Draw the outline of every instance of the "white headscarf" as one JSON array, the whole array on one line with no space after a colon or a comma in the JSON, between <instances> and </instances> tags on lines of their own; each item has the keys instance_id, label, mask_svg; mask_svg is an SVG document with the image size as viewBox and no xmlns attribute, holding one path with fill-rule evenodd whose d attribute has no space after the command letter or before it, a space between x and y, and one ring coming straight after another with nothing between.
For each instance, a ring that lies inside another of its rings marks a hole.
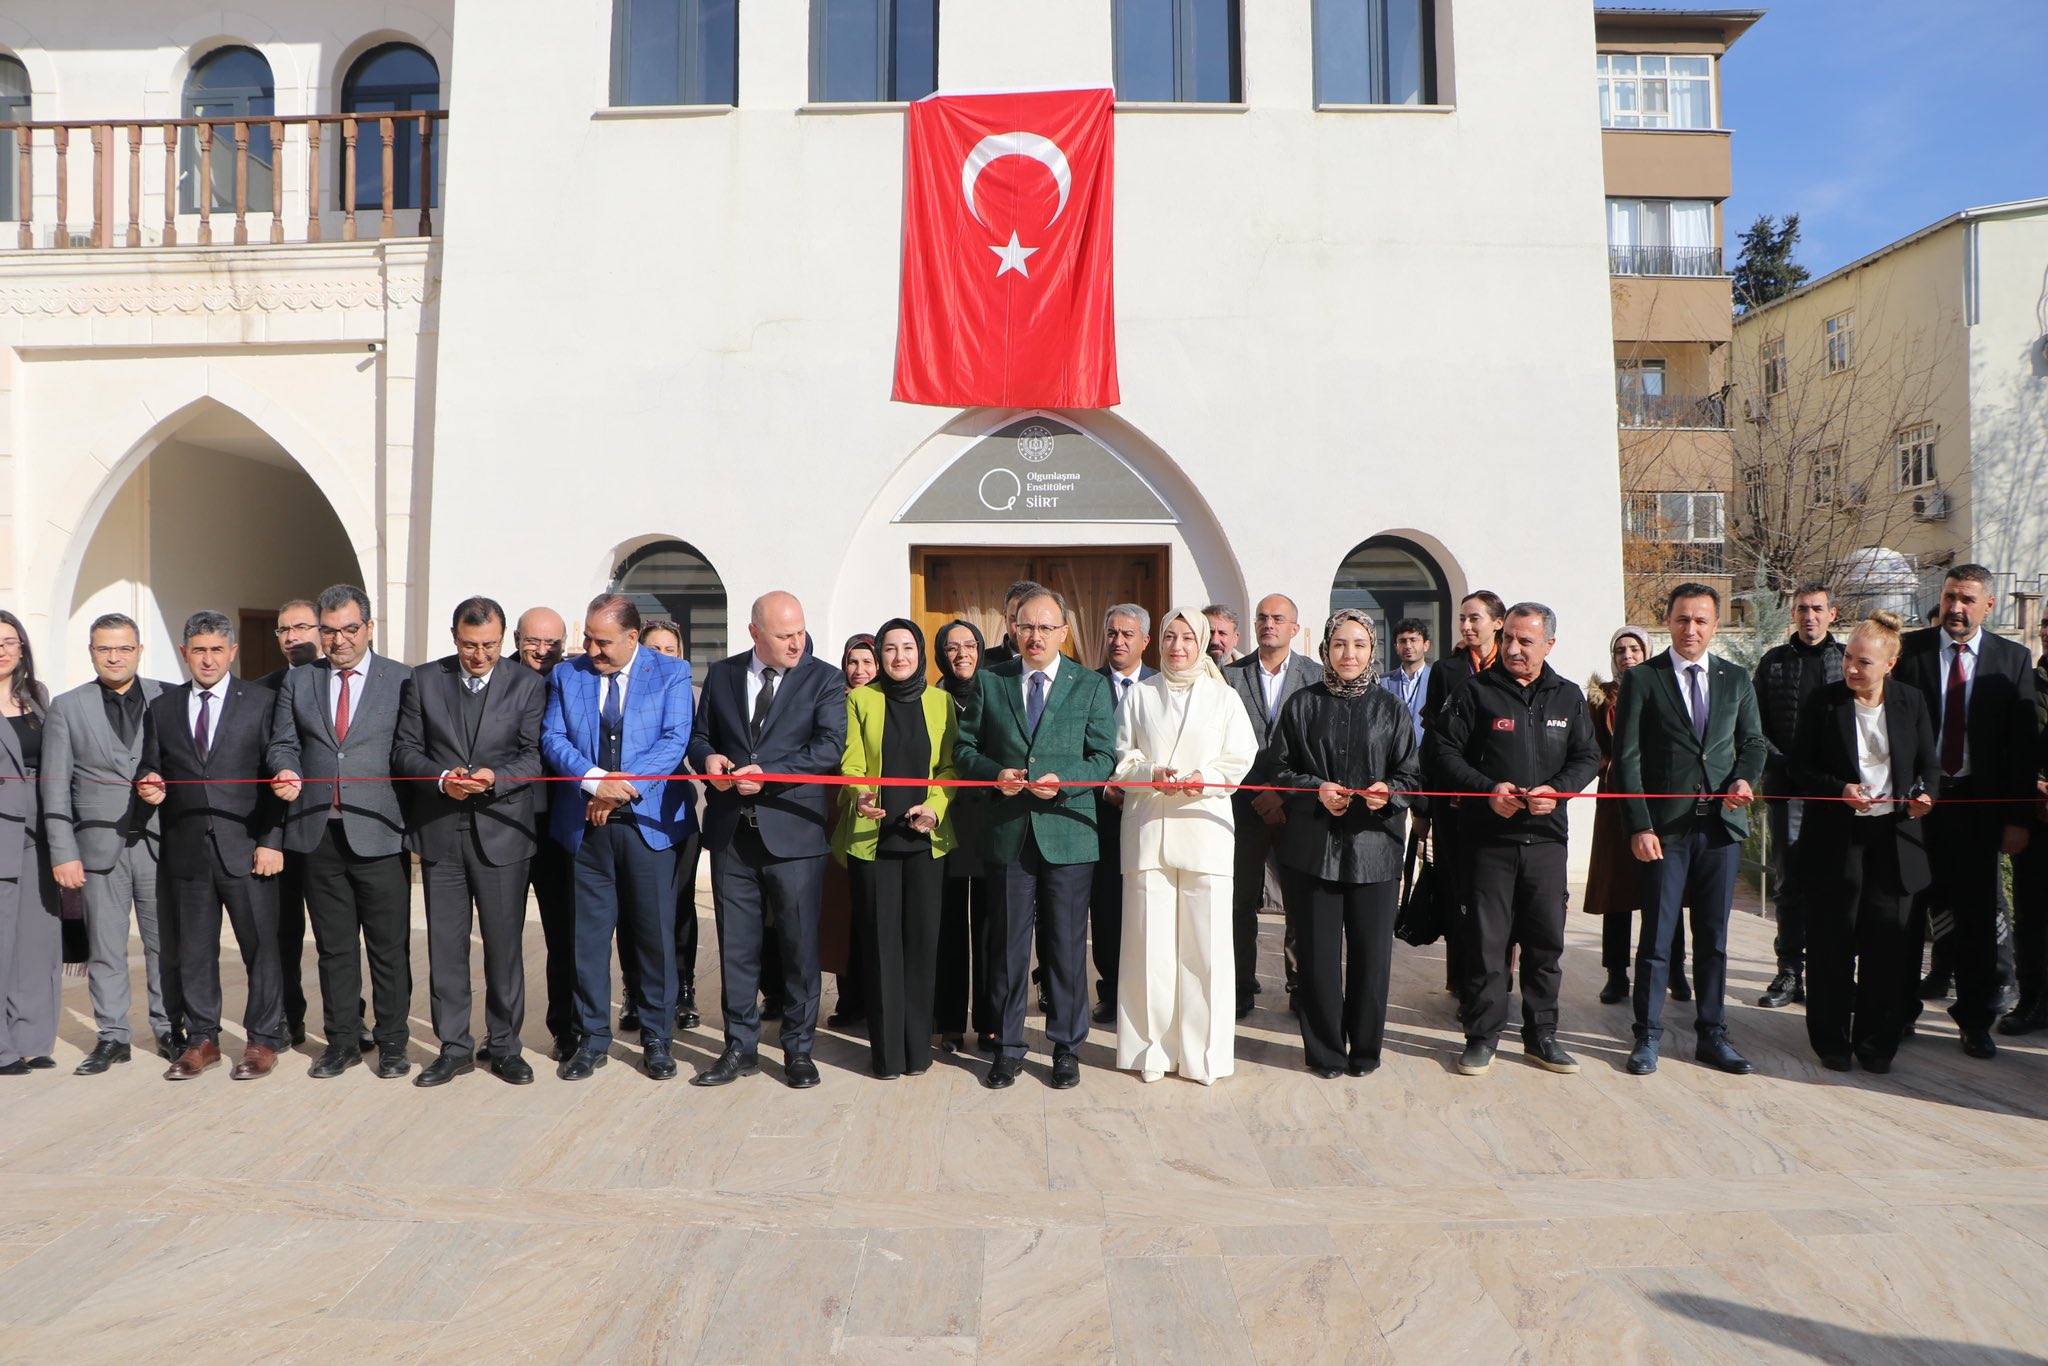
<instances>
[{"instance_id":1,"label":"white headscarf","mask_svg":"<svg viewBox=\"0 0 2048 1366\"><path fill-rule=\"evenodd\" d=\"M1161 676L1165 678L1169 689L1173 691L1185 691L1194 686L1198 680L1206 676L1220 683L1226 682L1213 659L1207 654L1205 637L1208 626L1207 619L1198 609L1175 608L1160 622L1162 640L1166 624L1178 618L1186 622L1196 637L1199 663L1187 670L1176 670L1168 664L1162 646L1161 657Z\"/></svg>"}]
</instances>

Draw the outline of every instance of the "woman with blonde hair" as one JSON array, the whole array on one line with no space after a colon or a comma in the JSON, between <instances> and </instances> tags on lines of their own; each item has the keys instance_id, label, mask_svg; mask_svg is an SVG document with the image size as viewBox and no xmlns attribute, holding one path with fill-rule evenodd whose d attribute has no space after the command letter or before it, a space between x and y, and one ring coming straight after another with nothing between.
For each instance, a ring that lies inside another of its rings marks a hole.
<instances>
[{"instance_id":1,"label":"woman with blonde hair","mask_svg":"<svg viewBox=\"0 0 2048 1366\"><path fill-rule=\"evenodd\" d=\"M1243 705L1206 652L1207 618L1197 609L1180 608L1160 622L1161 672L1132 686L1118 711L1117 766L1111 781L1127 786L1121 819L1122 931L1117 1003L1117 1065L1152 1083L1171 1070L1205 1085L1232 1072L1236 972L1233 948L1234 821L1229 787L1242 780L1257 756L1257 741Z\"/></svg>"},{"instance_id":2,"label":"woman with blonde hair","mask_svg":"<svg viewBox=\"0 0 2048 1366\"><path fill-rule=\"evenodd\" d=\"M1795 853L1808 886L1807 1027L1812 1048L1829 1070L1848 1071L1854 1058L1871 1072L1890 1072L1905 1017L1899 983L1907 976L1906 957L1917 952L1907 933L1913 896L1932 881L1921 820L1932 808L1941 773L1937 743L1924 699L1916 689L1890 678L1901 648L1901 621L1895 614L1879 611L1857 626L1845 644L1842 680L1818 688L1800 708L1790 759L1793 783L1809 799Z\"/></svg>"}]
</instances>

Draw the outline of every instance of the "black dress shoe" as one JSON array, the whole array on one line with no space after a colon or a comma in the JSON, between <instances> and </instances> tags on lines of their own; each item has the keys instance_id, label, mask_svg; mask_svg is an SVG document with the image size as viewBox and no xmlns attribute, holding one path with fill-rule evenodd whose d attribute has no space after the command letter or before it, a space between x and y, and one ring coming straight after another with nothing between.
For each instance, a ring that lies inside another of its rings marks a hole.
<instances>
[{"instance_id":1,"label":"black dress shoe","mask_svg":"<svg viewBox=\"0 0 2048 1366\"><path fill-rule=\"evenodd\" d=\"M2002 1015L2014 1010L2017 1006L2020 995L2016 984L2006 984L2000 990L1993 1002L1993 1010L1995 1014Z\"/></svg>"},{"instance_id":2,"label":"black dress shoe","mask_svg":"<svg viewBox=\"0 0 2048 1366\"><path fill-rule=\"evenodd\" d=\"M374 1037L366 1034L359 1037L358 1044L359 1052L366 1054L377 1050L378 1044Z\"/></svg>"},{"instance_id":3,"label":"black dress shoe","mask_svg":"<svg viewBox=\"0 0 2048 1366\"><path fill-rule=\"evenodd\" d=\"M670 1043L665 1042L648 1043L644 1049L644 1068L650 1078L660 1081L672 1080L677 1074L677 1066L672 1056Z\"/></svg>"},{"instance_id":4,"label":"black dress shoe","mask_svg":"<svg viewBox=\"0 0 2048 1366\"><path fill-rule=\"evenodd\" d=\"M1757 1006L1765 1008L1776 1008L1805 1001L1802 973L1789 969L1781 969L1774 977L1765 991L1757 1000Z\"/></svg>"},{"instance_id":5,"label":"black dress shoe","mask_svg":"<svg viewBox=\"0 0 2048 1366\"><path fill-rule=\"evenodd\" d=\"M379 1079L395 1079L403 1076L412 1069L405 1052L405 1045L401 1044L381 1045L375 1071Z\"/></svg>"},{"instance_id":6,"label":"black dress shoe","mask_svg":"<svg viewBox=\"0 0 2048 1366\"><path fill-rule=\"evenodd\" d=\"M677 1005L675 1023L677 1029L690 1029L698 1027L701 1023L701 1016L697 1007L694 989L685 987L680 991Z\"/></svg>"},{"instance_id":7,"label":"black dress shoe","mask_svg":"<svg viewBox=\"0 0 2048 1366\"><path fill-rule=\"evenodd\" d=\"M1363 1077L1376 1071L1379 1066L1378 1060L1352 1059L1347 1063L1346 1074L1352 1077Z\"/></svg>"},{"instance_id":8,"label":"black dress shoe","mask_svg":"<svg viewBox=\"0 0 2048 1366\"><path fill-rule=\"evenodd\" d=\"M1077 1054L1070 1051L1057 1054L1053 1061L1049 1085L1054 1089L1072 1089L1078 1086L1080 1079L1080 1067Z\"/></svg>"},{"instance_id":9,"label":"black dress shoe","mask_svg":"<svg viewBox=\"0 0 2048 1366\"><path fill-rule=\"evenodd\" d=\"M109 1040L99 1040L92 1051L74 1068L74 1075L95 1075L106 1072L113 1064L128 1063L133 1059L130 1045Z\"/></svg>"},{"instance_id":10,"label":"black dress shoe","mask_svg":"<svg viewBox=\"0 0 2048 1366\"><path fill-rule=\"evenodd\" d=\"M596 1069L603 1067L608 1063L608 1053L604 1051L595 1051L583 1045L557 1070L559 1078L566 1081L578 1081L590 1078Z\"/></svg>"},{"instance_id":11,"label":"black dress shoe","mask_svg":"<svg viewBox=\"0 0 2048 1366\"><path fill-rule=\"evenodd\" d=\"M567 1062L580 1048L580 1039L568 1036L561 1036L554 1039L549 1055L552 1060L558 1063Z\"/></svg>"},{"instance_id":12,"label":"black dress shoe","mask_svg":"<svg viewBox=\"0 0 2048 1366\"><path fill-rule=\"evenodd\" d=\"M56 1065L54 1058L47 1055L39 1055L27 1058L27 1066L32 1070L53 1070Z\"/></svg>"},{"instance_id":13,"label":"black dress shoe","mask_svg":"<svg viewBox=\"0 0 2048 1366\"><path fill-rule=\"evenodd\" d=\"M1671 978L1669 989L1669 995L1672 1000L1683 1003L1690 1002L1694 999L1692 984L1682 973Z\"/></svg>"},{"instance_id":14,"label":"black dress shoe","mask_svg":"<svg viewBox=\"0 0 2048 1366\"><path fill-rule=\"evenodd\" d=\"M1626 1064L1626 1069L1629 1074L1639 1076L1653 1074L1658 1068L1659 1042L1652 1040L1641 1040L1636 1042L1629 1055Z\"/></svg>"},{"instance_id":15,"label":"black dress shoe","mask_svg":"<svg viewBox=\"0 0 2048 1366\"><path fill-rule=\"evenodd\" d=\"M758 1053L742 1051L738 1044L729 1042L711 1067L694 1075L691 1085L709 1087L727 1085L741 1077L755 1075L759 1069Z\"/></svg>"},{"instance_id":16,"label":"black dress shoe","mask_svg":"<svg viewBox=\"0 0 2048 1366\"><path fill-rule=\"evenodd\" d=\"M981 1033L977 1035L975 1047L978 1052L988 1055L995 1055L999 1050L999 1039L995 1033Z\"/></svg>"},{"instance_id":17,"label":"black dress shoe","mask_svg":"<svg viewBox=\"0 0 2048 1366\"><path fill-rule=\"evenodd\" d=\"M1337 1079L1345 1074L1345 1069L1330 1067L1311 1067L1310 1071L1319 1078L1327 1080Z\"/></svg>"},{"instance_id":18,"label":"black dress shoe","mask_svg":"<svg viewBox=\"0 0 2048 1366\"><path fill-rule=\"evenodd\" d=\"M1754 1071L1753 1065L1728 1043L1725 1037L1710 1037L1700 1039L1695 1048L1695 1060L1732 1075L1747 1075Z\"/></svg>"},{"instance_id":19,"label":"black dress shoe","mask_svg":"<svg viewBox=\"0 0 2048 1366\"><path fill-rule=\"evenodd\" d=\"M984 1087L990 1089L1002 1089L1010 1087L1016 1081L1019 1070L1019 1065L1016 1060L1000 1057L990 1066L982 1081Z\"/></svg>"},{"instance_id":20,"label":"black dress shoe","mask_svg":"<svg viewBox=\"0 0 2048 1366\"><path fill-rule=\"evenodd\" d=\"M1982 1028L1964 1028L1961 1035L1961 1046L1966 1055L1979 1059L1990 1059L1997 1054L1997 1046L1989 1030Z\"/></svg>"},{"instance_id":21,"label":"black dress shoe","mask_svg":"<svg viewBox=\"0 0 2048 1366\"><path fill-rule=\"evenodd\" d=\"M1630 999L1631 989L1629 977L1626 971L1610 970L1606 983L1598 995L1599 1002L1603 1004L1615 1004Z\"/></svg>"},{"instance_id":22,"label":"black dress shoe","mask_svg":"<svg viewBox=\"0 0 2048 1366\"><path fill-rule=\"evenodd\" d=\"M0 1076L14 1076L27 1075L30 1070L26 1059L18 1059L5 1064L0 1064Z\"/></svg>"},{"instance_id":23,"label":"black dress shoe","mask_svg":"<svg viewBox=\"0 0 2048 1366\"><path fill-rule=\"evenodd\" d=\"M2017 1006L1998 1025L1997 1032L2007 1036L2021 1036L2048 1028L2048 998L2027 998L2023 996Z\"/></svg>"},{"instance_id":24,"label":"black dress shoe","mask_svg":"<svg viewBox=\"0 0 2048 1366\"><path fill-rule=\"evenodd\" d=\"M288 1022L287 1031L291 1045L295 1047L303 1045L306 1040L306 1033L304 1021Z\"/></svg>"},{"instance_id":25,"label":"black dress shoe","mask_svg":"<svg viewBox=\"0 0 2048 1366\"><path fill-rule=\"evenodd\" d=\"M642 1031L643 1023L640 1015L636 1009L629 1006L621 1011L618 1020L618 1029L620 1033L637 1033Z\"/></svg>"},{"instance_id":26,"label":"black dress shoe","mask_svg":"<svg viewBox=\"0 0 2048 1366\"><path fill-rule=\"evenodd\" d=\"M1051 1009L1051 1003L1049 991L1042 986L1037 994L1037 1001L1039 1013L1049 1013Z\"/></svg>"},{"instance_id":27,"label":"black dress shoe","mask_svg":"<svg viewBox=\"0 0 2048 1366\"><path fill-rule=\"evenodd\" d=\"M1888 1057L1872 1054L1859 1054L1857 1060L1865 1071L1875 1074L1889 1074L1892 1070L1892 1060Z\"/></svg>"},{"instance_id":28,"label":"black dress shoe","mask_svg":"<svg viewBox=\"0 0 2048 1366\"><path fill-rule=\"evenodd\" d=\"M531 1084L536 1079L532 1068L522 1056L517 1054L508 1056L495 1056L489 1062L489 1072L510 1084L519 1085Z\"/></svg>"},{"instance_id":29,"label":"black dress shoe","mask_svg":"<svg viewBox=\"0 0 2048 1366\"><path fill-rule=\"evenodd\" d=\"M821 1080L819 1072L808 1053L786 1054L784 1068L786 1084L793 1089L807 1089L818 1086Z\"/></svg>"},{"instance_id":30,"label":"black dress shoe","mask_svg":"<svg viewBox=\"0 0 2048 1366\"><path fill-rule=\"evenodd\" d=\"M418 1087L433 1087L443 1085L457 1076L476 1071L474 1056L444 1047L434 1061L424 1067L414 1083ZM383 1075L383 1059L380 1057L379 1076Z\"/></svg>"},{"instance_id":31,"label":"black dress shoe","mask_svg":"<svg viewBox=\"0 0 2048 1366\"><path fill-rule=\"evenodd\" d=\"M170 1033L155 1035L155 1045L160 1056L173 1061L182 1050Z\"/></svg>"},{"instance_id":32,"label":"black dress shoe","mask_svg":"<svg viewBox=\"0 0 2048 1366\"><path fill-rule=\"evenodd\" d=\"M1852 1060L1850 1055L1823 1055L1820 1060L1823 1067L1828 1070L1838 1072L1848 1072L1852 1070Z\"/></svg>"},{"instance_id":33,"label":"black dress shoe","mask_svg":"<svg viewBox=\"0 0 2048 1366\"><path fill-rule=\"evenodd\" d=\"M317 1079L327 1079L340 1076L343 1071L360 1063L362 1055L353 1043L330 1043L317 1060L310 1066L308 1076Z\"/></svg>"},{"instance_id":34,"label":"black dress shoe","mask_svg":"<svg viewBox=\"0 0 2048 1366\"><path fill-rule=\"evenodd\" d=\"M1112 1025L1116 1022L1117 1014L1117 1008L1114 999L1100 1001L1091 1012L1091 1022L1100 1025Z\"/></svg>"},{"instance_id":35,"label":"black dress shoe","mask_svg":"<svg viewBox=\"0 0 2048 1366\"><path fill-rule=\"evenodd\" d=\"M1240 994L1237 1000L1235 1012L1235 1018L1240 1021L1247 1019L1254 1008L1254 1003L1249 996Z\"/></svg>"}]
</instances>

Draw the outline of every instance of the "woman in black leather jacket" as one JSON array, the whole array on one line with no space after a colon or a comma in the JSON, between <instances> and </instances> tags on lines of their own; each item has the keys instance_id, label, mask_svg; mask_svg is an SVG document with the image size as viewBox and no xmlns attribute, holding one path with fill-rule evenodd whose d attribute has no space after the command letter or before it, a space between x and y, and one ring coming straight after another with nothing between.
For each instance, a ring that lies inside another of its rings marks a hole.
<instances>
[{"instance_id":1,"label":"woman in black leather jacket","mask_svg":"<svg viewBox=\"0 0 2048 1366\"><path fill-rule=\"evenodd\" d=\"M1298 1013L1309 1070L1324 1078L1367 1075L1380 1063L1407 811L1420 800L1397 794L1421 788L1415 729L1404 704L1374 681L1374 627L1367 613L1343 608L1329 616L1323 635L1324 679L1292 696L1281 711L1271 761L1274 785L1302 789L1286 800L1286 821L1277 843L1288 922L1294 933L1300 964Z\"/></svg>"}]
</instances>

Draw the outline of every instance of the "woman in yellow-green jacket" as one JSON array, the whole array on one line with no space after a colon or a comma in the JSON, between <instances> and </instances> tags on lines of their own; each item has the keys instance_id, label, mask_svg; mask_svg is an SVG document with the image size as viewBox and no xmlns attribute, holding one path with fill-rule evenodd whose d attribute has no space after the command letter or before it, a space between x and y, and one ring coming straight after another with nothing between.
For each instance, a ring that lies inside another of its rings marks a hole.
<instances>
[{"instance_id":1,"label":"woman in yellow-green jacket","mask_svg":"<svg viewBox=\"0 0 2048 1366\"><path fill-rule=\"evenodd\" d=\"M947 810L952 790L944 787L850 785L842 789L842 808L833 848L849 870L874 1076L885 1079L926 1073L931 1063L934 994L945 857L954 844ZM848 691L847 743L841 773L851 777L949 779L956 776L953 757L957 712L948 693L928 686L925 642L918 626L901 618L888 621L876 634L881 671L871 684Z\"/></svg>"}]
</instances>

